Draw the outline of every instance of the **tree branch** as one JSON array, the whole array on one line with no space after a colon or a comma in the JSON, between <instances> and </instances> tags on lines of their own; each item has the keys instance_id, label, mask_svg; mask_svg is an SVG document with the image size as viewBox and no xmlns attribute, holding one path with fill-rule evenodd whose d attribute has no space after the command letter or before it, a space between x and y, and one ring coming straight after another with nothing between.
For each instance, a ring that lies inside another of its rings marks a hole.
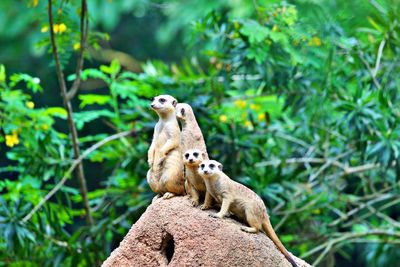
<instances>
[{"instance_id":1,"label":"tree branch","mask_svg":"<svg viewBox=\"0 0 400 267\"><path fill-rule=\"evenodd\" d=\"M32 211L27 214L22 220L23 224L24 223L31 219L32 216L59 190L70 176L77 166L81 164L82 160L86 157L92 152L109 142L122 137L128 136L132 132L130 131L126 131L116 134L112 135L96 143L83 152L79 157L80 158L75 159L70 167L67 171L64 176L48 194L32 209Z\"/></svg>"},{"instance_id":2,"label":"tree branch","mask_svg":"<svg viewBox=\"0 0 400 267\"><path fill-rule=\"evenodd\" d=\"M57 49L57 44L56 44L53 26L52 4L52 0L48 0L48 13L50 29L50 38L53 55L55 60L56 70L62 98L63 98L64 106L67 111L67 120L69 129L71 136L75 159L78 159L80 156L80 152L78 136L75 124L73 118L73 111L72 106L67 96L67 88L64 76ZM81 162L77 166L77 171L76 171L85 211L85 215L88 225L93 225L93 219L91 213L87 195L87 190L86 181L84 173L83 166Z\"/></svg>"}]
</instances>

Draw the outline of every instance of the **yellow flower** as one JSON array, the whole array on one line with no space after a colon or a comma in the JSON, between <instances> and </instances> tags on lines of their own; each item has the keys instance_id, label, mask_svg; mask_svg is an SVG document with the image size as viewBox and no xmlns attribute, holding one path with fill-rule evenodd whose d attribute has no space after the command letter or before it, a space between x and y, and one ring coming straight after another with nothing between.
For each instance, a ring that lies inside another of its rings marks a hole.
<instances>
[{"instance_id":1,"label":"yellow flower","mask_svg":"<svg viewBox=\"0 0 400 267\"><path fill-rule=\"evenodd\" d=\"M260 108L260 105L254 104L250 104L250 109L255 110L260 110L261 106Z\"/></svg>"},{"instance_id":2,"label":"yellow flower","mask_svg":"<svg viewBox=\"0 0 400 267\"><path fill-rule=\"evenodd\" d=\"M26 102L26 107L30 108L28 109L33 109L35 105L34 106L34 102L30 101L28 102Z\"/></svg>"},{"instance_id":3,"label":"yellow flower","mask_svg":"<svg viewBox=\"0 0 400 267\"><path fill-rule=\"evenodd\" d=\"M73 47L74 50L79 50L80 48L80 43L78 42L74 44Z\"/></svg>"},{"instance_id":4,"label":"yellow flower","mask_svg":"<svg viewBox=\"0 0 400 267\"><path fill-rule=\"evenodd\" d=\"M46 124L42 124L41 127L43 130L47 131L49 128L50 127Z\"/></svg>"},{"instance_id":5,"label":"yellow flower","mask_svg":"<svg viewBox=\"0 0 400 267\"><path fill-rule=\"evenodd\" d=\"M62 33L66 31L67 30L67 26L63 23L59 24L58 27L59 33Z\"/></svg>"},{"instance_id":6,"label":"yellow flower","mask_svg":"<svg viewBox=\"0 0 400 267\"><path fill-rule=\"evenodd\" d=\"M234 103L234 105L241 108L245 108L247 103L245 102L247 101L241 100L236 100Z\"/></svg>"},{"instance_id":7,"label":"yellow flower","mask_svg":"<svg viewBox=\"0 0 400 267\"><path fill-rule=\"evenodd\" d=\"M247 115L246 112L243 112L241 115L241 117L243 120L246 119Z\"/></svg>"},{"instance_id":8,"label":"yellow flower","mask_svg":"<svg viewBox=\"0 0 400 267\"><path fill-rule=\"evenodd\" d=\"M274 25L272 29L273 32L275 32L279 31L279 27L276 25Z\"/></svg>"},{"instance_id":9,"label":"yellow flower","mask_svg":"<svg viewBox=\"0 0 400 267\"><path fill-rule=\"evenodd\" d=\"M11 135L7 135L5 136L6 140L6 145L9 147L13 147L15 145L19 144L19 141L18 136L16 132L17 131L13 131Z\"/></svg>"},{"instance_id":10,"label":"yellow flower","mask_svg":"<svg viewBox=\"0 0 400 267\"><path fill-rule=\"evenodd\" d=\"M248 120L246 122L245 120L244 126L249 128L252 127L252 123Z\"/></svg>"},{"instance_id":11,"label":"yellow flower","mask_svg":"<svg viewBox=\"0 0 400 267\"><path fill-rule=\"evenodd\" d=\"M222 115L218 117L220 118L219 119L220 121L225 123L226 121L227 123L228 117L226 115Z\"/></svg>"},{"instance_id":12,"label":"yellow flower","mask_svg":"<svg viewBox=\"0 0 400 267\"><path fill-rule=\"evenodd\" d=\"M309 45L314 46L319 46L321 45L321 41L319 37L315 36L309 41Z\"/></svg>"},{"instance_id":13,"label":"yellow flower","mask_svg":"<svg viewBox=\"0 0 400 267\"><path fill-rule=\"evenodd\" d=\"M257 115L259 121L261 121L265 120L265 114L263 113L259 113L258 116Z\"/></svg>"},{"instance_id":14,"label":"yellow flower","mask_svg":"<svg viewBox=\"0 0 400 267\"><path fill-rule=\"evenodd\" d=\"M33 3L33 7L36 7L38 5L39 1L40 0L34 0L32 1Z\"/></svg>"},{"instance_id":15,"label":"yellow flower","mask_svg":"<svg viewBox=\"0 0 400 267\"><path fill-rule=\"evenodd\" d=\"M58 33L59 31L59 25L58 24L54 24L53 27L53 29L54 33Z\"/></svg>"},{"instance_id":16,"label":"yellow flower","mask_svg":"<svg viewBox=\"0 0 400 267\"><path fill-rule=\"evenodd\" d=\"M41 28L41 32L44 33L48 31L48 26L46 25Z\"/></svg>"},{"instance_id":17,"label":"yellow flower","mask_svg":"<svg viewBox=\"0 0 400 267\"><path fill-rule=\"evenodd\" d=\"M311 212L314 214L321 214L321 210L320 209L316 209Z\"/></svg>"}]
</instances>

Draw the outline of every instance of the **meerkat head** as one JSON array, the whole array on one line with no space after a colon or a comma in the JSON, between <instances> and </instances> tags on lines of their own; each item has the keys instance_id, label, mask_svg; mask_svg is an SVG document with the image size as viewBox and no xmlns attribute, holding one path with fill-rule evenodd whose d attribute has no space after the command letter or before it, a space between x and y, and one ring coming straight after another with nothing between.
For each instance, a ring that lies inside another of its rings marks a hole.
<instances>
[{"instance_id":1,"label":"meerkat head","mask_svg":"<svg viewBox=\"0 0 400 267\"><path fill-rule=\"evenodd\" d=\"M176 105L176 117L181 121L186 121L187 118L193 114L193 111L190 105L185 103L180 103Z\"/></svg>"},{"instance_id":2,"label":"meerkat head","mask_svg":"<svg viewBox=\"0 0 400 267\"><path fill-rule=\"evenodd\" d=\"M204 159L205 155L206 154L198 149L192 149L185 151L183 154L183 160L185 165L190 166L198 166Z\"/></svg>"},{"instance_id":3,"label":"meerkat head","mask_svg":"<svg viewBox=\"0 0 400 267\"><path fill-rule=\"evenodd\" d=\"M173 97L169 95L161 95L154 97L152 101L151 106L152 109L159 114L163 114L168 113L175 110L175 108L177 104L177 100Z\"/></svg>"},{"instance_id":4,"label":"meerkat head","mask_svg":"<svg viewBox=\"0 0 400 267\"><path fill-rule=\"evenodd\" d=\"M198 171L201 176L206 178L207 177L212 176L219 173L220 171L221 173L223 168L222 164L214 160L205 160L200 163Z\"/></svg>"}]
</instances>

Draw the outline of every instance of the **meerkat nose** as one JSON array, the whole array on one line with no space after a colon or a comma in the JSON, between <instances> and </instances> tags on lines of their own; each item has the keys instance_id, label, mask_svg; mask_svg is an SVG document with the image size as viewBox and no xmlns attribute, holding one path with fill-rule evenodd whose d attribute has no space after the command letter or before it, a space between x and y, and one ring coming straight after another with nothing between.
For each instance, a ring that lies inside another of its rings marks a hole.
<instances>
[{"instance_id":1,"label":"meerkat nose","mask_svg":"<svg viewBox=\"0 0 400 267\"><path fill-rule=\"evenodd\" d=\"M208 174L208 171L205 170L204 173L207 174Z\"/></svg>"},{"instance_id":2,"label":"meerkat nose","mask_svg":"<svg viewBox=\"0 0 400 267\"><path fill-rule=\"evenodd\" d=\"M194 163L192 162L195 160L191 159L189 161L190 163Z\"/></svg>"},{"instance_id":3,"label":"meerkat nose","mask_svg":"<svg viewBox=\"0 0 400 267\"><path fill-rule=\"evenodd\" d=\"M153 104L151 104L151 106L153 109L155 105Z\"/></svg>"}]
</instances>

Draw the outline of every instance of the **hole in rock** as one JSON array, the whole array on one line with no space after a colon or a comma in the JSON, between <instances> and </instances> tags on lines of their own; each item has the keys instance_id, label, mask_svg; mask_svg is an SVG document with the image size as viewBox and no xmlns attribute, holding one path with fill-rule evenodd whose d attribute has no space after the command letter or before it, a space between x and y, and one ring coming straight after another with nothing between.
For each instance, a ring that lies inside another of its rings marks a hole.
<instances>
[{"instance_id":1,"label":"hole in rock","mask_svg":"<svg viewBox=\"0 0 400 267\"><path fill-rule=\"evenodd\" d=\"M163 240L163 251L167 259L168 263L168 265L171 261L173 257L175 248L174 240L172 235L168 233L167 232Z\"/></svg>"}]
</instances>

